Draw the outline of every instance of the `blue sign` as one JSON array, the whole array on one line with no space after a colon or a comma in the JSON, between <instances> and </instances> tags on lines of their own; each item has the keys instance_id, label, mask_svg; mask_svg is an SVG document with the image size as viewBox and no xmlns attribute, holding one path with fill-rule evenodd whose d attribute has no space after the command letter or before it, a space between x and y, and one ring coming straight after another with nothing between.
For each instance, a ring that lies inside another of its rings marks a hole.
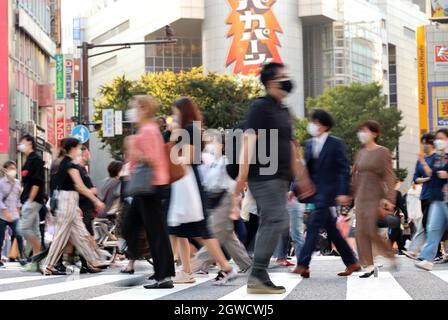
<instances>
[{"instance_id":1,"label":"blue sign","mask_svg":"<svg viewBox=\"0 0 448 320\"><path fill-rule=\"evenodd\" d=\"M81 39L81 20L80 18L77 18L73 19L73 40L77 40L80 41Z\"/></svg>"},{"instance_id":2,"label":"blue sign","mask_svg":"<svg viewBox=\"0 0 448 320\"><path fill-rule=\"evenodd\" d=\"M87 127L80 125L74 128L71 133L72 137L75 138L80 141L80 143L84 144L85 143L89 140L89 131Z\"/></svg>"}]
</instances>

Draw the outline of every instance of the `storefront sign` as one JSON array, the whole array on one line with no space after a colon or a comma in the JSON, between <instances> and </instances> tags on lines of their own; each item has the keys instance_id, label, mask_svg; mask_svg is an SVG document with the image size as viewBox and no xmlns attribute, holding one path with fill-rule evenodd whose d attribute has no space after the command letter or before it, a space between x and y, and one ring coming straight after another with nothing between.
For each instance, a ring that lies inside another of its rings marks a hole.
<instances>
[{"instance_id":1,"label":"storefront sign","mask_svg":"<svg viewBox=\"0 0 448 320\"><path fill-rule=\"evenodd\" d=\"M431 20L435 21L444 20L448 20L448 0L431 0Z\"/></svg>"},{"instance_id":2,"label":"storefront sign","mask_svg":"<svg viewBox=\"0 0 448 320\"><path fill-rule=\"evenodd\" d=\"M418 93L420 120L420 129L422 133L428 132L429 128L428 113L428 92L427 88L428 84L427 67L427 54L426 35L426 31L425 27L418 27L417 32L417 39L418 71L418 87L419 91Z\"/></svg>"},{"instance_id":3,"label":"storefront sign","mask_svg":"<svg viewBox=\"0 0 448 320\"><path fill-rule=\"evenodd\" d=\"M56 140L58 148L60 147L60 143L66 136L66 130L65 126L66 122L66 118L65 105L57 105L56 108Z\"/></svg>"},{"instance_id":4,"label":"storefront sign","mask_svg":"<svg viewBox=\"0 0 448 320\"><path fill-rule=\"evenodd\" d=\"M234 74L241 73L244 75L258 74L262 65L271 62L282 62L279 52L280 43L276 34L283 32L273 12L272 8L275 4L277 0L228 0L232 11L226 22L231 26L227 36L229 38L233 37L232 43L227 57L226 66L227 67L234 63Z\"/></svg>"},{"instance_id":5,"label":"storefront sign","mask_svg":"<svg viewBox=\"0 0 448 320\"><path fill-rule=\"evenodd\" d=\"M64 85L65 85L64 80L64 57L62 54L58 54L55 56L56 60L56 96L58 100L62 100L65 98L65 94Z\"/></svg>"},{"instance_id":6,"label":"storefront sign","mask_svg":"<svg viewBox=\"0 0 448 320\"><path fill-rule=\"evenodd\" d=\"M440 72L440 71L444 72L448 71L448 46L442 45L436 45L434 50L435 54L435 70L436 72Z\"/></svg>"},{"instance_id":7,"label":"storefront sign","mask_svg":"<svg viewBox=\"0 0 448 320\"><path fill-rule=\"evenodd\" d=\"M114 110L112 109L106 109L102 111L103 121L103 137L114 137L115 135L114 116Z\"/></svg>"},{"instance_id":8,"label":"storefront sign","mask_svg":"<svg viewBox=\"0 0 448 320\"><path fill-rule=\"evenodd\" d=\"M72 99L73 87L73 80L74 64L73 59L69 58L65 58L65 83L66 99Z\"/></svg>"},{"instance_id":9,"label":"storefront sign","mask_svg":"<svg viewBox=\"0 0 448 320\"><path fill-rule=\"evenodd\" d=\"M448 98L444 98L442 99L438 99L437 102L437 123L438 127L447 127L448 125Z\"/></svg>"},{"instance_id":10,"label":"storefront sign","mask_svg":"<svg viewBox=\"0 0 448 320\"><path fill-rule=\"evenodd\" d=\"M55 140L55 112L54 107L48 107L47 110L47 139L48 143L54 146L56 145Z\"/></svg>"},{"instance_id":11,"label":"storefront sign","mask_svg":"<svg viewBox=\"0 0 448 320\"><path fill-rule=\"evenodd\" d=\"M9 1L0 1L0 43L2 44L0 47L0 154L7 154L9 151L9 103L8 96L9 92L8 61L8 19L9 11L8 9Z\"/></svg>"}]
</instances>

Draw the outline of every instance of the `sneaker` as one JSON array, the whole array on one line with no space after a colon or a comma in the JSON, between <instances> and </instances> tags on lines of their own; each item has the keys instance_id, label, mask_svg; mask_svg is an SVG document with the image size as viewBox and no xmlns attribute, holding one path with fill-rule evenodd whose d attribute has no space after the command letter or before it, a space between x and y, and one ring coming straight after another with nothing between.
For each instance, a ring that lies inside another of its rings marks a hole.
<instances>
[{"instance_id":1,"label":"sneaker","mask_svg":"<svg viewBox=\"0 0 448 320\"><path fill-rule=\"evenodd\" d=\"M433 263L425 260L423 261L416 261L415 264L416 267L427 271L431 271L433 268Z\"/></svg>"},{"instance_id":2,"label":"sneaker","mask_svg":"<svg viewBox=\"0 0 448 320\"><path fill-rule=\"evenodd\" d=\"M196 280L193 274L191 272L190 274L183 271L178 271L180 272L177 272L175 277L173 280L174 284L191 284L196 282Z\"/></svg>"},{"instance_id":3,"label":"sneaker","mask_svg":"<svg viewBox=\"0 0 448 320\"><path fill-rule=\"evenodd\" d=\"M283 294L287 293L285 287L281 286L277 286L273 284L270 280L263 282L257 279L255 282L253 279L248 283L247 288L247 293L250 294Z\"/></svg>"},{"instance_id":4,"label":"sneaker","mask_svg":"<svg viewBox=\"0 0 448 320\"><path fill-rule=\"evenodd\" d=\"M415 253L408 251L403 251L403 254L407 257L413 260L417 260L417 255Z\"/></svg>"},{"instance_id":5,"label":"sneaker","mask_svg":"<svg viewBox=\"0 0 448 320\"><path fill-rule=\"evenodd\" d=\"M438 256L434 259L434 263L436 264L440 264L440 262L444 260L444 257L442 256Z\"/></svg>"},{"instance_id":6,"label":"sneaker","mask_svg":"<svg viewBox=\"0 0 448 320\"><path fill-rule=\"evenodd\" d=\"M145 285L144 286L145 289L170 289L174 288L174 284L170 277L166 279L161 281L153 281L152 283Z\"/></svg>"},{"instance_id":7,"label":"sneaker","mask_svg":"<svg viewBox=\"0 0 448 320\"><path fill-rule=\"evenodd\" d=\"M443 264L448 262L448 255L446 255L442 257L437 261L434 261L434 264Z\"/></svg>"},{"instance_id":8,"label":"sneaker","mask_svg":"<svg viewBox=\"0 0 448 320\"><path fill-rule=\"evenodd\" d=\"M198 271L197 270L196 275L204 276L209 274L209 272L205 270L202 270L202 269Z\"/></svg>"},{"instance_id":9,"label":"sneaker","mask_svg":"<svg viewBox=\"0 0 448 320\"><path fill-rule=\"evenodd\" d=\"M291 267L295 265L295 264L292 263L286 259L280 259L276 261L276 266L285 267Z\"/></svg>"},{"instance_id":10,"label":"sneaker","mask_svg":"<svg viewBox=\"0 0 448 320\"><path fill-rule=\"evenodd\" d=\"M236 278L237 274L236 270L233 268L232 267L231 271L227 272L221 270L220 272L219 270L217 277L214 279L212 284L215 286L220 286L224 285L228 282L233 280Z\"/></svg>"},{"instance_id":11,"label":"sneaker","mask_svg":"<svg viewBox=\"0 0 448 320\"><path fill-rule=\"evenodd\" d=\"M26 272L41 272L41 270L39 264L40 263L33 262L32 263L28 263L28 264L24 266L23 271Z\"/></svg>"},{"instance_id":12,"label":"sneaker","mask_svg":"<svg viewBox=\"0 0 448 320\"><path fill-rule=\"evenodd\" d=\"M240 270L238 273L241 274L247 274L248 272L249 271L250 271L252 266L249 266L241 269Z\"/></svg>"}]
</instances>

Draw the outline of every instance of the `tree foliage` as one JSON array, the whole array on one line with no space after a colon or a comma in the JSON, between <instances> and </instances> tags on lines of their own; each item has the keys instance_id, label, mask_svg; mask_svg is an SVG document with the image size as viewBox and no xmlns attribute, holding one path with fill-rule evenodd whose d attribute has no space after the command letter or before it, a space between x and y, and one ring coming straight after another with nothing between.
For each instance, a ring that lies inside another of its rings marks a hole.
<instances>
[{"instance_id":1,"label":"tree foliage","mask_svg":"<svg viewBox=\"0 0 448 320\"><path fill-rule=\"evenodd\" d=\"M196 68L188 71L176 73L169 71L158 73L147 73L136 81L129 80L124 77L119 77L101 87L100 93L102 98L95 102L95 111L94 120L97 124L102 122L102 109L112 109L126 111L128 102L133 95L146 94L153 96L158 102L160 106L160 115L170 115L173 101L184 96L192 97L198 104L201 110L206 128L232 128L243 118L248 107L253 99L263 94L262 88L257 79L230 75L228 74L204 73L202 68ZM132 133L132 128L128 125L124 125L124 135L112 138L106 138L102 136L102 129L97 133L105 147L109 146L113 158L122 159L122 149L124 137Z\"/></svg>"},{"instance_id":2,"label":"tree foliage","mask_svg":"<svg viewBox=\"0 0 448 320\"><path fill-rule=\"evenodd\" d=\"M396 107L389 107L387 101L387 97L382 93L380 85L375 83L365 85L358 83L351 83L353 84L328 89L320 96L316 98L308 98L306 103L309 113L314 109L323 109L331 112L335 120L336 124L332 131L333 134L343 139L347 146L350 159L353 161L360 144L357 137L358 125L367 120L375 120L380 123L382 134L378 144L385 146L393 152L398 146L399 140L405 129L401 124L402 114ZM303 122L300 127L303 128Z\"/></svg>"}]
</instances>

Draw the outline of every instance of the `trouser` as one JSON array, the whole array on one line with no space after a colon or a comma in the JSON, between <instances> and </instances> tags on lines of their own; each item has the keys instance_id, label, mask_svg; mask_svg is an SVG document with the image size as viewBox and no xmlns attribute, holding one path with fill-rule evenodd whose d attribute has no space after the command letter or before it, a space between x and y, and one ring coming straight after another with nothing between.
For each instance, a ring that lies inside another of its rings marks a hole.
<instances>
[{"instance_id":1,"label":"trouser","mask_svg":"<svg viewBox=\"0 0 448 320\"><path fill-rule=\"evenodd\" d=\"M286 259L288 254L289 242L290 239L294 242L294 251L297 258L298 259L304 243L304 235L303 237L304 229L303 218L305 209L304 205L299 203L297 200L293 200L292 202L288 203L288 211L290 219L290 229L281 236L280 240L275 252L274 256L278 259Z\"/></svg>"},{"instance_id":2,"label":"trouser","mask_svg":"<svg viewBox=\"0 0 448 320\"><path fill-rule=\"evenodd\" d=\"M210 211L210 215L208 218L209 229L212 231L213 235L242 271L249 268L251 264L251 260L248 255L247 252L234 231L234 222L229 218L232 202L232 195L228 192L221 201L220 205L216 208ZM191 261L193 272L196 272L200 270L208 271L209 266L215 263L215 259L209 254L206 247L202 247L197 254Z\"/></svg>"},{"instance_id":3,"label":"trouser","mask_svg":"<svg viewBox=\"0 0 448 320\"><path fill-rule=\"evenodd\" d=\"M34 236L38 239L40 238L40 232L39 228L40 222L39 212L42 206L42 205L36 202L28 203L27 201L22 207L22 216L19 224L20 226L18 231L25 239Z\"/></svg>"},{"instance_id":4,"label":"trouser","mask_svg":"<svg viewBox=\"0 0 448 320\"><path fill-rule=\"evenodd\" d=\"M281 234L288 230L289 224L289 220L287 208L287 194L289 187L289 182L281 179L272 180L259 182L249 181L249 188L256 202L259 214L259 227L255 242L253 268L251 276L265 282L270 279L267 270L271 258L278 243Z\"/></svg>"},{"instance_id":5,"label":"trouser","mask_svg":"<svg viewBox=\"0 0 448 320\"><path fill-rule=\"evenodd\" d=\"M354 252L343 238L336 226L337 216L335 211L328 207L317 207L311 214L308 222L306 239L298 261L298 265L309 268L312 256L316 248L319 238L320 229L326 229L329 241L334 244L343 261L346 266L349 266L357 262Z\"/></svg>"},{"instance_id":6,"label":"trouser","mask_svg":"<svg viewBox=\"0 0 448 320\"><path fill-rule=\"evenodd\" d=\"M415 219L414 222L417 227L417 229L412 239L411 245L409 246L408 251L412 253L418 253L424 244L426 238L425 233L425 229L423 226L423 218L418 218L420 219Z\"/></svg>"},{"instance_id":7,"label":"trouser","mask_svg":"<svg viewBox=\"0 0 448 320\"><path fill-rule=\"evenodd\" d=\"M161 197L157 194L155 195L134 197L130 209L123 222L123 236L127 243L130 256L137 256L138 254L140 230L144 228L154 264L155 280L160 281L175 275L174 260L168 233L166 218L162 209Z\"/></svg>"},{"instance_id":8,"label":"trouser","mask_svg":"<svg viewBox=\"0 0 448 320\"><path fill-rule=\"evenodd\" d=\"M406 251L405 246L404 247L405 243L403 236L403 232L401 228L400 227L396 228L390 228L388 233L390 242L393 247L394 243L397 243L397 245L399 252Z\"/></svg>"},{"instance_id":9,"label":"trouser","mask_svg":"<svg viewBox=\"0 0 448 320\"><path fill-rule=\"evenodd\" d=\"M8 222L4 220L0 219L0 256L1 254L5 236L6 229L9 225L13 233L12 236L16 238L18 246L19 252L20 257L23 257L24 251L23 242L23 238L19 235L17 231L18 223L19 219L12 222ZM11 246L13 242L14 241L11 241Z\"/></svg>"},{"instance_id":10,"label":"trouser","mask_svg":"<svg viewBox=\"0 0 448 320\"><path fill-rule=\"evenodd\" d=\"M89 245L89 240L90 236L84 224L78 207L79 199L79 194L76 192L60 191L58 198L57 219L56 232L46 260L45 265L49 267L54 267L54 266L60 258L69 240L73 244L78 251L87 261L92 266L98 263L98 259L96 255Z\"/></svg>"},{"instance_id":11,"label":"trouser","mask_svg":"<svg viewBox=\"0 0 448 320\"><path fill-rule=\"evenodd\" d=\"M245 222L247 233L246 240L244 243L245 247L248 252L253 252L254 245L259 226L259 216L254 214L250 213L249 221Z\"/></svg>"},{"instance_id":12,"label":"trouser","mask_svg":"<svg viewBox=\"0 0 448 320\"><path fill-rule=\"evenodd\" d=\"M426 234L426 232L427 223L429 210L431 203L431 201L429 200L421 200L422 214L423 212L422 224L425 231Z\"/></svg>"},{"instance_id":13,"label":"trouser","mask_svg":"<svg viewBox=\"0 0 448 320\"><path fill-rule=\"evenodd\" d=\"M245 244L247 240L247 231L246 226L243 220L242 219L238 219L240 220L234 221L234 229L237 236L241 243Z\"/></svg>"},{"instance_id":14,"label":"trouser","mask_svg":"<svg viewBox=\"0 0 448 320\"><path fill-rule=\"evenodd\" d=\"M436 256L439 245L444 233L448 226L448 208L446 204L442 201L433 201L430 207L429 212L427 228L427 232L425 244L420 254L419 259L428 261L432 262Z\"/></svg>"}]
</instances>

